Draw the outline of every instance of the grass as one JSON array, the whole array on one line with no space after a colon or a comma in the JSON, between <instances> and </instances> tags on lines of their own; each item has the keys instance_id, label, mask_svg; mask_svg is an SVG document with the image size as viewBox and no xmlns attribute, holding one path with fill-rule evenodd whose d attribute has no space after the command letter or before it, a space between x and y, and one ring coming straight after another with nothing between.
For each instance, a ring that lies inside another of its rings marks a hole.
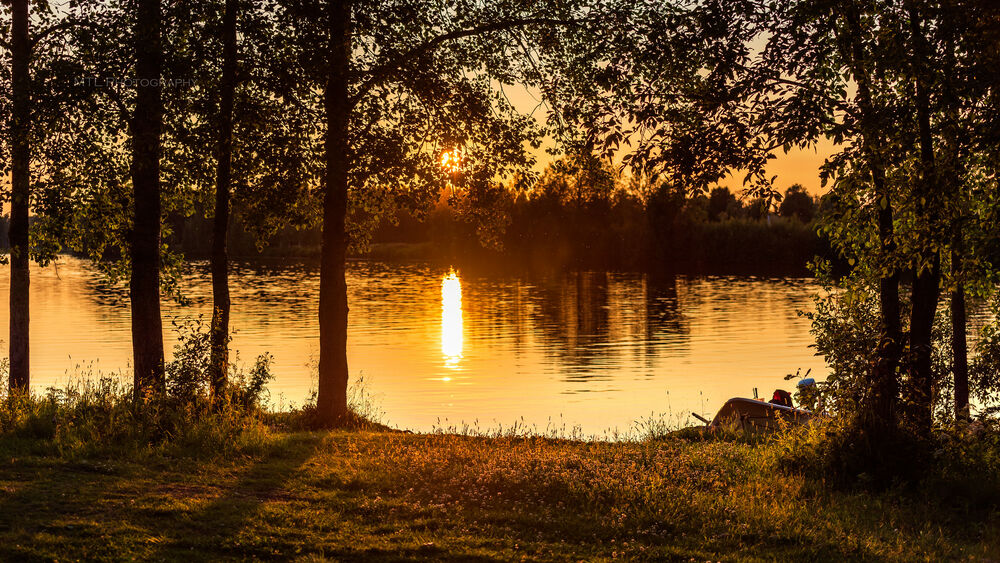
<instances>
[{"instance_id":1,"label":"grass","mask_svg":"<svg viewBox=\"0 0 1000 563\"><path fill-rule=\"evenodd\" d=\"M170 442L130 449L46 449L42 438L33 448L11 435L0 436L0 556L5 560L125 559L168 560L283 559L310 561L337 560L609 560L618 558L648 560L994 560L1000 558L1000 521L994 505L943 496L933 491L892 489L878 493L830 490L822 481L780 469L781 442L692 441L675 437L617 442L591 442L520 436L423 435L371 430L342 430L323 432L260 431L255 425L249 436L237 432L225 453Z\"/></svg>"},{"instance_id":2,"label":"grass","mask_svg":"<svg viewBox=\"0 0 1000 563\"><path fill-rule=\"evenodd\" d=\"M444 428L426 435L393 431L373 421L380 416L360 382L350 388L353 428L314 432L315 405L275 414L265 406L270 357L263 354L249 370L234 366L223 403L213 403L204 381L207 341L198 323L187 328L167 369L167 389L136 408L129 386L113 378L90 379L43 395L0 397L0 560L327 560L542 561L665 560L1000 560L1000 427L993 423L945 434L926 450L924 476L917 483L874 492L836 488L819 476L839 461L835 425L768 437L670 430L670 424L654 417L638 421L630 434L611 440L586 439L557 427L538 431L519 426L485 432L466 427Z\"/></svg>"}]
</instances>

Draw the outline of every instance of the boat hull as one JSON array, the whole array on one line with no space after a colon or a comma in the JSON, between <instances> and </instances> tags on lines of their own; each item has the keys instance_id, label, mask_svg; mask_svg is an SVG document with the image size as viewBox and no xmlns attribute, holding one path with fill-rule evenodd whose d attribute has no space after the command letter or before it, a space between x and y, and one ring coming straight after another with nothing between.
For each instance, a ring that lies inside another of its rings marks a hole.
<instances>
[{"instance_id":1,"label":"boat hull","mask_svg":"<svg viewBox=\"0 0 1000 563\"><path fill-rule=\"evenodd\" d=\"M760 400L743 398L731 398L720 409L709 427L734 427L747 431L771 431L807 423L814 418L813 413L805 410L765 402Z\"/></svg>"}]
</instances>

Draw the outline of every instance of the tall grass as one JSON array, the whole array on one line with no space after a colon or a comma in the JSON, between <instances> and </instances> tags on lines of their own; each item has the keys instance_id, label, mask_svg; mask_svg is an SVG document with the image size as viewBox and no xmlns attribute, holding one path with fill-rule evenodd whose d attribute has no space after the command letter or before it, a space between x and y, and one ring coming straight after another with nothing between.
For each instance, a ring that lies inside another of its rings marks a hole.
<instances>
[{"instance_id":1,"label":"tall grass","mask_svg":"<svg viewBox=\"0 0 1000 563\"><path fill-rule=\"evenodd\" d=\"M807 264L817 256L829 255L829 250L824 242L817 234L812 224L804 224L797 220L776 217L766 221L739 219L716 222L706 222L695 225L687 236L686 252L679 257L690 271L735 274L783 274L804 275L808 273Z\"/></svg>"},{"instance_id":2,"label":"tall grass","mask_svg":"<svg viewBox=\"0 0 1000 563\"><path fill-rule=\"evenodd\" d=\"M67 459L98 457L130 457L146 455L167 455L200 458L214 458L235 455L255 455L266 451L274 437L286 432L317 429L315 395L302 406L278 410L267 399L266 382L271 380L268 356L264 355L248 370L234 368L226 397L213 403L202 383L208 372L200 371L198 379L191 376L192 365L178 371L177 360L168 368L167 392L151 395L141 402L135 402L131 382L119 376L86 375L72 378L67 385L38 392L0 396L0 455L53 455ZM360 380L350 388L349 399L350 420L345 424L355 429L388 430L379 421L382 414Z\"/></svg>"},{"instance_id":3,"label":"tall grass","mask_svg":"<svg viewBox=\"0 0 1000 563\"><path fill-rule=\"evenodd\" d=\"M259 403L234 400L212 406L205 396L192 400L182 400L170 394L153 395L138 404L134 399L131 385L119 377L76 378L63 387L6 396L0 399L0 451L13 455L29 453L74 458L83 458L98 455L126 456L144 452L173 452L198 457L225 455L238 451L251 451L270 430L268 414ZM245 394L250 386L235 381L233 397Z\"/></svg>"},{"instance_id":4,"label":"tall grass","mask_svg":"<svg viewBox=\"0 0 1000 563\"><path fill-rule=\"evenodd\" d=\"M212 396L208 379L211 346L207 326L199 318L174 322L178 337L172 360L165 365L165 388L138 401L134 398L131 380L121 374L107 375L88 370L75 374L66 385L11 395L8 391L6 364L0 364L0 453L34 453L74 458L101 455L124 456L156 452L201 457L225 456L237 452L252 453L261 449L270 434L277 430L306 427L315 407L309 405L279 413L273 410L267 385L273 379L270 354L262 354L248 367L237 361L231 362L227 388L218 396Z\"/></svg>"}]
</instances>

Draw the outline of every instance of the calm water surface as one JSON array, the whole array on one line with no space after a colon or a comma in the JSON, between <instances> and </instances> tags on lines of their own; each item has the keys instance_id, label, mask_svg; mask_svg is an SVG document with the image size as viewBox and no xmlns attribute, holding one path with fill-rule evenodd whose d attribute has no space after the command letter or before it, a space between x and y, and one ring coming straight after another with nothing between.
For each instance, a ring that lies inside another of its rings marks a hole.
<instances>
[{"instance_id":1,"label":"calm water surface","mask_svg":"<svg viewBox=\"0 0 1000 563\"><path fill-rule=\"evenodd\" d=\"M349 358L352 380L362 376L368 393L385 414L385 421L401 428L428 430L435 426L477 422L481 428L523 420L542 429L549 424L596 433L611 429L627 430L637 418L664 413L673 421L685 422L691 411L711 413L727 398L791 385L782 378L800 368L822 377L826 372L822 359L814 356L808 322L797 311L812 309L812 297L819 289L811 280L722 277L657 277L641 274L594 272L536 276L485 276L433 266L355 262L347 270L351 304ZM32 270L32 384L41 389L87 373L127 373L130 362L129 312L125 292L105 285L100 274L85 261L63 257L57 265ZM234 346L245 365L265 350L273 355L276 379L271 385L272 401L301 404L316 386L318 270L310 266L269 267L236 264L232 278ZM182 286L193 304L185 307L163 301L168 352L176 340L169 321L211 313L210 277L205 265L196 265ZM1 270L0 287L9 291L8 268ZM1 307L0 322L6 337L7 309Z\"/></svg>"}]
</instances>

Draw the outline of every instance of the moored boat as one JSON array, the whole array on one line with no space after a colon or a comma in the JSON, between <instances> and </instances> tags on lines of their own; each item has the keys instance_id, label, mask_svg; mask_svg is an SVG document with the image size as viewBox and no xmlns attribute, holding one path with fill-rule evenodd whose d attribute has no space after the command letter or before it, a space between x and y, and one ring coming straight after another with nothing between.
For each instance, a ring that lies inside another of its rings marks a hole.
<instances>
[{"instance_id":1,"label":"moored boat","mask_svg":"<svg viewBox=\"0 0 1000 563\"><path fill-rule=\"evenodd\" d=\"M700 419L710 428L734 427L746 431L767 431L805 424L814 418L814 414L807 410L755 399L735 397L726 402L711 421L695 415Z\"/></svg>"}]
</instances>

